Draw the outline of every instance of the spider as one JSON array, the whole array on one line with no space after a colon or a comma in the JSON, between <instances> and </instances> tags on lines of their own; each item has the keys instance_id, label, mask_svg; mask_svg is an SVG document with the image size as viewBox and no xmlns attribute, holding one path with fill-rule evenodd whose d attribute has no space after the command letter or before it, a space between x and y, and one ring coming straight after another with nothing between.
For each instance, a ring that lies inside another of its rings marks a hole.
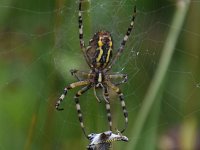
<instances>
[{"instance_id":1,"label":"spider","mask_svg":"<svg viewBox=\"0 0 200 150\"><path fill-rule=\"evenodd\" d=\"M89 42L89 46L87 48L83 39L83 25L82 10L82 6L83 0L79 0L78 14L79 36L81 50L82 50L84 57L90 69L90 72L80 71L75 69L71 70L71 73L78 81L70 84L64 88L64 91L56 103L55 106L57 110L63 110L63 108L59 108L60 104L64 99L67 94L68 90L78 87L83 87L75 94L74 99L76 104L76 108L78 115L80 125L86 138L88 137L85 131L81 109L79 102L79 97L87 91L93 87L95 98L100 102L100 100L96 94L96 89L102 89L103 95L105 102L109 127L112 132L112 121L110 108L108 88L109 89L113 90L118 96L121 103L121 108L122 106L123 113L125 120L125 126L121 133L123 133L127 127L128 121L128 112L127 112L123 94L118 86L119 85L127 82L127 75L118 73L114 74L109 73L113 65L119 57L124 50L127 41L131 32L134 27L134 22L136 15L136 7L134 7L134 11L131 22L123 39L119 48L116 53L112 59L113 43L111 33L108 31L98 31ZM113 83L112 80L119 80L119 83ZM78 78L81 76L83 79Z\"/></svg>"}]
</instances>

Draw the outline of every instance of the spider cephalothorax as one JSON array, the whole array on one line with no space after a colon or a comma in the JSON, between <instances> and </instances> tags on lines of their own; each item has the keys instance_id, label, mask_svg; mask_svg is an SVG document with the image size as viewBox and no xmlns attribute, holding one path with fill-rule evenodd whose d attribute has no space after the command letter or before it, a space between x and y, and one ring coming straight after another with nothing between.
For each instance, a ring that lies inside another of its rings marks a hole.
<instances>
[{"instance_id":1,"label":"spider cephalothorax","mask_svg":"<svg viewBox=\"0 0 200 150\"><path fill-rule=\"evenodd\" d=\"M94 89L94 94L98 101L101 102L96 95L96 89L98 88L102 89L104 99L106 103L107 116L109 124L110 129L112 132L112 124L110 108L108 88L112 90L118 95L121 105L125 119L125 128L120 133L124 132L127 126L128 122L128 114L126 108L123 94L118 86L119 85L127 81L127 74L112 73L108 73L120 55L123 51L127 40L134 26L134 21L136 13L136 8L134 8L134 13L131 22L123 39L119 48L112 59L113 47L113 43L112 38L110 32L106 31L100 31L94 34L93 38L89 42L88 48L86 47L83 38L83 29L82 8L82 4L83 0L79 0L79 17L78 21L79 25L79 34L80 46L84 56L87 63L90 68L90 72L80 71L75 69L71 70L71 73L78 81L70 84L64 88L64 92L56 103L56 110L64 110L61 108L59 108L60 104L63 100L67 94L68 90L72 89L76 87L82 86L82 88L78 91L74 97L78 114L79 121L82 129L86 137L88 138L87 134L86 134L82 116L81 109L79 102L79 97L83 94L88 90L92 88ZM112 80L118 80L117 84Z\"/></svg>"}]
</instances>

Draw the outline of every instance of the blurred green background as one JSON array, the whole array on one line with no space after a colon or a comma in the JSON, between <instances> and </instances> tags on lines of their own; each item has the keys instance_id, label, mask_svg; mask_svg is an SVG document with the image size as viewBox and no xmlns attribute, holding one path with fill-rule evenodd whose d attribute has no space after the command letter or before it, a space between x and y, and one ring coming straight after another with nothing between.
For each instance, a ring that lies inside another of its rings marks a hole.
<instances>
[{"instance_id":1,"label":"blurred green background","mask_svg":"<svg viewBox=\"0 0 200 150\"><path fill-rule=\"evenodd\" d=\"M66 109L61 112L55 111L54 105L66 85L76 81L70 74L69 70L72 69L88 70L79 46L78 35L77 11L78 5L77 1L71 0L1 0L0 3L0 150L41 150L79 150L86 149L88 142L84 137L79 124L75 107L73 96L78 89L71 90L62 105ZM176 9L176 1L148 0L150 1L118 0L92 0L84 2L83 8L84 22L84 36L86 43L99 30L106 30L110 31L113 37L115 51L119 46L121 41L128 27L133 10L134 5L137 5L137 16L134 30L127 44L125 51L113 68L113 72L127 73L129 77L129 82L121 86L121 88L125 96L127 107L129 114L129 124L128 128L124 134L131 140L127 143L121 142L115 142L112 147L113 150L129 149L133 146L138 150L152 150L156 149L167 150L192 150L200 149L200 51L200 0L191 1L184 23L180 31L171 61L170 65L165 74L165 81L161 84L162 92L158 93L156 98L143 124L142 131L139 135L135 136L133 131L137 124L137 117L140 111L144 109L143 104L143 100L148 90L158 66L163 47L170 29L175 27L170 25ZM99 104L95 98L92 90L82 96L80 100L86 128L88 133L95 132L102 132L108 130L106 112L104 103ZM124 121L119 101L114 93L110 90L111 98L111 105L114 127L119 129L123 128Z\"/></svg>"}]
</instances>

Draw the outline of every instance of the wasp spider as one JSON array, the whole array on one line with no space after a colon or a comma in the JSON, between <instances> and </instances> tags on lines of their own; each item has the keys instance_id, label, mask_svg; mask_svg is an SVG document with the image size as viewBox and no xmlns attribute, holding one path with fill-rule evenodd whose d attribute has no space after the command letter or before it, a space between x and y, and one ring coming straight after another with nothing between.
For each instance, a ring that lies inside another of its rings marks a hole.
<instances>
[{"instance_id":1,"label":"wasp spider","mask_svg":"<svg viewBox=\"0 0 200 150\"><path fill-rule=\"evenodd\" d=\"M63 108L59 108L60 103L61 103L67 94L68 90L72 89L76 87L82 87L76 94L74 97L78 114L80 125L83 131L85 136L88 138L87 134L86 134L82 116L81 109L79 102L79 97L87 91L93 87L95 97L99 100L96 94L96 89L102 89L106 107L107 112L107 116L110 130L112 131L112 122L110 108L108 88L112 90L118 95L121 105L125 119L125 126L121 133L125 131L128 123L128 114L126 108L123 94L117 85L127 82L127 74L115 74L109 73L113 65L119 57L123 51L126 43L132 30L134 26L134 21L136 14L136 7L134 7L134 11L133 16L131 22L123 39L119 48L113 58L112 56L113 44L111 33L107 31L98 31L89 42L89 46L87 48L83 39L83 25L82 10L82 6L83 0L80 0L79 3L78 21L79 29L79 34L80 46L84 56L87 63L90 68L90 72L86 72L77 70L71 70L72 75L78 79L78 81L70 84L64 88L64 92L60 97L55 106L57 110L63 110ZM119 83L113 83L112 80L119 80ZM79 78L81 76L84 80Z\"/></svg>"}]
</instances>

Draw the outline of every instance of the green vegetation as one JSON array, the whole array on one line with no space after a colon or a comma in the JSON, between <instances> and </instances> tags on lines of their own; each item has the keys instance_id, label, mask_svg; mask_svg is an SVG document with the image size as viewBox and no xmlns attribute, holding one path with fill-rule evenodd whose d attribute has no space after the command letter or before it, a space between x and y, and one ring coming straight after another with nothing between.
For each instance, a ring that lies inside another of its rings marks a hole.
<instances>
[{"instance_id":1,"label":"green vegetation","mask_svg":"<svg viewBox=\"0 0 200 150\"><path fill-rule=\"evenodd\" d=\"M168 150L175 147L183 150L196 149L200 132L199 126L200 122L200 50L200 24L199 17L200 3L192 1L189 5L188 1L180 0L176 3L171 1L159 1L107 0L90 0L84 4L84 36L86 44L97 30L107 30L111 32L114 39L114 49L118 48L130 21L134 6L137 5L137 16L134 30L127 44L124 52L113 68L113 72L127 73L129 78L128 82L120 87L124 93L129 116L129 125L124 134L130 139L129 143L114 142L112 150L153 150L157 149ZM52 150L80 150L85 149L88 143L81 130L78 120L73 97L77 89L71 90L61 105L66 109L61 112L55 111L54 104L66 85L77 80L70 75L69 69L89 70L79 47L77 15L78 17L77 2L72 0L54 0L48 1L22 0L18 1L10 0L0 1L0 102L0 150ZM92 89L80 98L82 111L87 132L102 132L108 130L106 112L104 103L98 103L93 94ZM110 90L111 104L114 128L123 129L124 120L119 101L114 93Z\"/></svg>"}]
</instances>

